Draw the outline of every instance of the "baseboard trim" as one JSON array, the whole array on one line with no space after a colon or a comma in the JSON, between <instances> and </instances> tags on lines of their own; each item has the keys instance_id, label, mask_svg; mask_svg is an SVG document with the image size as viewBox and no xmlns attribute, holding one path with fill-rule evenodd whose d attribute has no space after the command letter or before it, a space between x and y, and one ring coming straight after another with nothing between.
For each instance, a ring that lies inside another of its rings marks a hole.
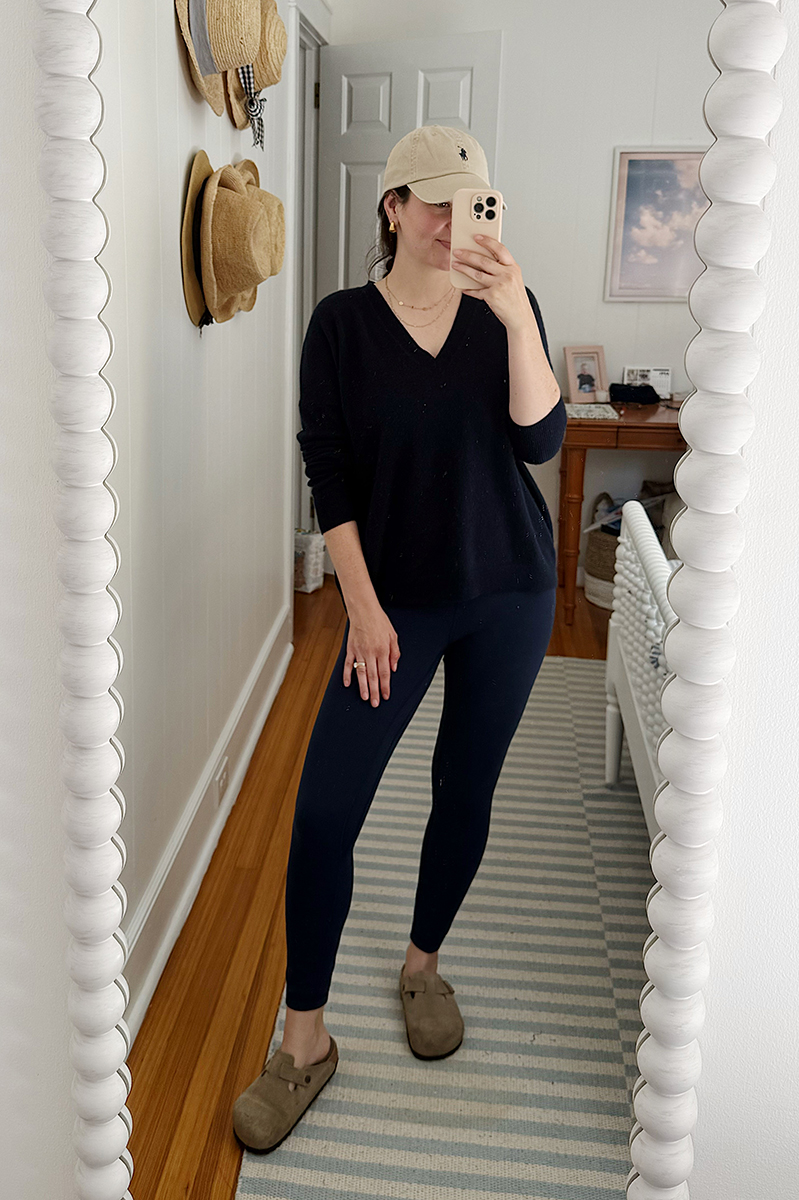
<instances>
[{"instance_id":1,"label":"baseboard trim","mask_svg":"<svg viewBox=\"0 0 799 1200\"><path fill-rule=\"evenodd\" d=\"M251 671L184 810L148 886L127 927L123 925L130 948L124 974L131 992L125 1015L133 1043L166 964L193 905L231 809L235 803L259 737L293 655L293 604L282 607L255 661ZM229 784L222 804L217 810L213 804L213 775L223 753L229 757Z\"/></svg>"}]
</instances>

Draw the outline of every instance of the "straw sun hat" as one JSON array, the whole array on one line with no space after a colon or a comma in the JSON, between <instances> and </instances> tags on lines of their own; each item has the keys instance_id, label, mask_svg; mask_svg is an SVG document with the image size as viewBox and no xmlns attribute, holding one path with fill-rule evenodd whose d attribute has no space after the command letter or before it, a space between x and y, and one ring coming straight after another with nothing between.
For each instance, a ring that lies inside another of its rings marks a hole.
<instances>
[{"instance_id":1,"label":"straw sun hat","mask_svg":"<svg viewBox=\"0 0 799 1200\"><path fill-rule=\"evenodd\" d=\"M255 93L280 81L287 47L287 34L285 26L277 10L276 0L259 0L260 14L260 39L257 53L252 61L253 89ZM247 110L245 90L242 84L241 74L236 68L225 72L225 83L233 121L237 128L244 129L251 120Z\"/></svg>"},{"instance_id":2,"label":"straw sun hat","mask_svg":"<svg viewBox=\"0 0 799 1200\"><path fill-rule=\"evenodd\" d=\"M284 208L279 198L260 188L257 165L249 159L234 165L228 164L214 171L206 154L201 149L193 159L183 216L181 242L184 296L191 320L198 326L230 320L239 309L250 311L255 303L258 285L279 272L282 267L285 243Z\"/></svg>"},{"instance_id":3,"label":"straw sun hat","mask_svg":"<svg viewBox=\"0 0 799 1200\"><path fill-rule=\"evenodd\" d=\"M223 78L226 71L253 63L258 51L261 35L261 0L174 0L181 33L187 48L190 71L196 87L218 116L225 111Z\"/></svg>"}]
</instances>

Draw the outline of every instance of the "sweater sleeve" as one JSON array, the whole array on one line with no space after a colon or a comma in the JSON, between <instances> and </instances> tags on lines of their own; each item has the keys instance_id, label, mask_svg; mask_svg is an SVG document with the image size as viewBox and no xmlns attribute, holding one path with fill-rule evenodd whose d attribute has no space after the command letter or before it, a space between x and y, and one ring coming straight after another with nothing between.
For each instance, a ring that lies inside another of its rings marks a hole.
<instances>
[{"instance_id":1,"label":"sweater sleeve","mask_svg":"<svg viewBox=\"0 0 799 1200\"><path fill-rule=\"evenodd\" d=\"M357 491L355 465L351 442L343 414L336 358L317 305L311 317L302 347L300 366L300 398L299 405L302 427L297 436L305 466L305 473L312 492L318 525L322 533L340 524L357 519Z\"/></svg>"},{"instance_id":2,"label":"sweater sleeve","mask_svg":"<svg viewBox=\"0 0 799 1200\"><path fill-rule=\"evenodd\" d=\"M550 460L558 453L565 435L567 417L562 394L552 409L540 420L530 425L519 425L507 414L508 430L515 457L523 462L536 464ZM552 366L543 320L537 301L530 289L525 288L534 313L548 362Z\"/></svg>"}]
</instances>

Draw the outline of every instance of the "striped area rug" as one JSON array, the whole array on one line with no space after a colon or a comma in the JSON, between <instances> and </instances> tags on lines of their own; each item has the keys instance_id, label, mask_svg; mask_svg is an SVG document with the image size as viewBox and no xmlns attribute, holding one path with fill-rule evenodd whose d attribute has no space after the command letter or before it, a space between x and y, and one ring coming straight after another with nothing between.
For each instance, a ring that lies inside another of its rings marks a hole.
<instances>
[{"instance_id":1,"label":"striped area rug","mask_svg":"<svg viewBox=\"0 0 799 1200\"><path fill-rule=\"evenodd\" d=\"M597 1200L622 1196L630 1164L628 1147L640 991L645 981L640 952L649 930L643 903L653 880L648 861L649 842L625 742L620 786L604 788L604 662L546 656L495 789L489 842L476 878L439 955L439 971L453 984L465 1024L465 1040L453 1057L427 1063L415 1059L407 1044L397 980L408 940L420 849L431 798L430 765L443 702L443 663L387 767L356 846L354 899L343 934L325 1019L341 1053L337 1071L283 1144L267 1156L244 1152L236 1198L268 1197L272 1200L518 1200ZM284 993L269 1054L280 1045L285 1011Z\"/></svg>"}]
</instances>

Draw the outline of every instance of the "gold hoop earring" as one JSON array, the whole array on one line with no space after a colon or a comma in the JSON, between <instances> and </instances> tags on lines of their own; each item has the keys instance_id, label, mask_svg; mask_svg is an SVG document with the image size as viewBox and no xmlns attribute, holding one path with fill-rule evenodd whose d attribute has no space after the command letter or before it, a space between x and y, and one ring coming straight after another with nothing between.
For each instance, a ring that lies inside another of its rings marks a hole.
<instances>
[{"instance_id":1,"label":"gold hoop earring","mask_svg":"<svg viewBox=\"0 0 799 1200\"><path fill-rule=\"evenodd\" d=\"M396 232L396 228L393 219L390 223L389 228L389 232L392 233Z\"/></svg>"}]
</instances>

